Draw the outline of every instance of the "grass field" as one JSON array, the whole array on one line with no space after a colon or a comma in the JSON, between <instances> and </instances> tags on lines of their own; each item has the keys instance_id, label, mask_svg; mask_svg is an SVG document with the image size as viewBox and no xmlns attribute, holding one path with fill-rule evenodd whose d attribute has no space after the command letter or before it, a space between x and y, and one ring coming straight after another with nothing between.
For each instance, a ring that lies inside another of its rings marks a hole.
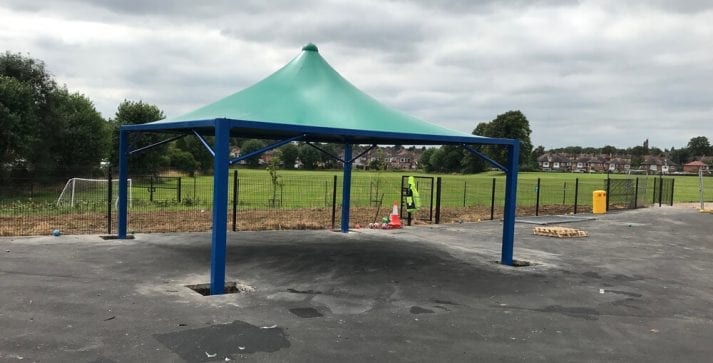
<instances>
[{"instance_id":1,"label":"grass field","mask_svg":"<svg viewBox=\"0 0 713 363\"><path fill-rule=\"evenodd\" d=\"M279 172L281 187L273 188L267 171L252 169L239 169L239 198L241 205L257 207L261 205L270 206L272 199L287 207L317 207L330 205L335 174L337 177L337 200L341 202L341 174L337 171L320 171L284 170ZM540 178L540 204L573 204L575 185L578 179L579 198L578 203L585 204L591 203L591 191L605 188L607 174L557 173L536 172L519 174L518 187L518 204L535 205L538 190L537 183ZM461 206L490 204L493 178L495 182L496 204L502 204L505 176L501 173L490 172L472 175L444 175L417 173L412 175L430 177L442 177L442 202L444 206ZM371 200L380 199L382 195L385 203L400 199L401 179L407 172L375 172L355 171L352 175L352 202L355 206L368 205ZM182 178L182 196L197 202L210 201L213 181L211 176L201 176L194 178ZM699 202L698 177L689 176L675 176L674 202ZM654 182L659 177L651 176L638 176L640 187L652 191ZM704 196L707 201L713 201L713 178L707 177L704 181ZM419 179L419 190L423 199L430 194L431 180ZM134 187L134 199L148 200L148 193L146 188ZM171 199L175 190L169 189L156 194L155 198ZM637 178L635 176L612 174L611 179ZM232 200L232 172L228 189Z\"/></svg>"},{"instance_id":2,"label":"grass field","mask_svg":"<svg viewBox=\"0 0 713 363\"><path fill-rule=\"evenodd\" d=\"M238 191L239 208L246 209L287 208L320 208L331 207L333 197L341 205L342 189L342 180L340 171L279 170L278 186L274 188L267 170L249 169L240 169ZM518 206L535 206L539 192L539 205L573 205L575 201L575 187L578 191L577 205L591 205L592 190L605 189L606 174L532 172L519 174L518 187ZM133 179L131 209L152 210L180 210L211 207L213 178L209 176L187 177L180 178L180 191L177 185L178 178L168 178L152 184L145 180ZM429 205L434 194L436 177L442 177L441 205L447 207L490 206L494 179L495 183L495 206L503 205L505 176L501 173L492 172L470 175L439 175L416 172L412 175L425 177L416 180L423 204ZM393 201L401 199L400 192L405 171L389 172L354 171L352 177L351 202L354 207L374 206L380 200L382 205L389 206ZM66 208L53 207L63 185L35 191L31 199L23 196L0 198L3 207L0 215L32 213L35 209L42 209L45 213L62 214ZM672 176L675 180L674 193L674 202L698 202L700 197L697 176ZM72 210L85 212L102 211L106 206L106 188L99 190L90 191L93 202L78 203ZM638 176L640 193L644 199L643 204L653 203L653 183L659 179L655 176ZM704 182L704 197L707 202L713 201L713 177L705 177ZM233 200L234 181L232 169L228 180L229 200ZM611 179L636 178L628 175L611 174Z\"/></svg>"}]
</instances>

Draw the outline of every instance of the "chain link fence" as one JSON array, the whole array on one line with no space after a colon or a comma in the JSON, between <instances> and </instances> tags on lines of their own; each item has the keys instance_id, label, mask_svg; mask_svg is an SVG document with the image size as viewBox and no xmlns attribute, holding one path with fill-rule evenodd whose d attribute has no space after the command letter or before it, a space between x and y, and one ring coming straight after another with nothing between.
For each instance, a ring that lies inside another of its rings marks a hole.
<instances>
[{"instance_id":1,"label":"chain link fence","mask_svg":"<svg viewBox=\"0 0 713 363\"><path fill-rule=\"evenodd\" d=\"M107 169L102 177L92 176L52 180L44 177L42 183L29 179L5 179L0 186L0 236L28 235L46 235L57 229L66 234L111 234L116 229L117 185L116 174ZM232 171L229 176L228 221L230 230L339 229L343 181L340 173L285 173L273 179L268 173ZM129 203L128 230L133 233L207 231L212 228L213 176L189 176L166 173L154 174L131 170L129 177ZM669 178L616 176L597 178L557 178L554 173L552 178L522 179L518 182L517 216L591 212L592 194L596 189L608 191L608 209L629 209L655 203L673 203L673 180ZM426 177L419 179L422 208L413 215L413 223L448 223L502 218L504 201L504 176L489 178L461 176ZM402 175L354 173L351 186L350 226L380 221L391 213L393 204L397 203L404 218L405 210L402 195Z\"/></svg>"}]
</instances>

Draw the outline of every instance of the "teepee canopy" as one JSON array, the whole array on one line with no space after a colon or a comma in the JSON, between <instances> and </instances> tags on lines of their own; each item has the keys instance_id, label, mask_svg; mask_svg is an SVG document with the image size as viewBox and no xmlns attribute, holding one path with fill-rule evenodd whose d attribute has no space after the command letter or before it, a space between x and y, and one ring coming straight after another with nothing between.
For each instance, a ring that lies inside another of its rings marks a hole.
<instances>
[{"instance_id":1,"label":"teepee canopy","mask_svg":"<svg viewBox=\"0 0 713 363\"><path fill-rule=\"evenodd\" d=\"M331 67L319 53L315 45L308 43L297 57L276 72L252 86L212 103L180 116L147 124L126 126L130 130L162 130L205 129L204 133L211 133L215 121L230 123L232 135L248 138L262 138L277 139L306 134L305 140L314 141L362 143L404 143L411 142L417 144L464 143L473 144L507 144L502 140L475 136L421 120L386 106L358 89Z\"/></svg>"},{"instance_id":2,"label":"teepee canopy","mask_svg":"<svg viewBox=\"0 0 713 363\"><path fill-rule=\"evenodd\" d=\"M225 279L228 184L228 167L240 160L296 140L309 142L318 141L344 144L343 158L339 158L343 166L342 207L341 230L346 233L349 229L349 213L352 164L356 159L352 154L353 144L461 144L468 150L506 172L506 180L502 254L501 263L512 265L519 144L518 140L480 137L449 129L405 114L384 105L362 92L337 73L320 55L315 45L307 44L296 58L276 72L254 85L215 102L178 117L144 124L122 125L119 131L119 171L118 238L127 238L127 207L128 155L144 151L188 134L195 134L214 157L211 266L211 294L222 294ZM228 160L230 136L281 140L257 151ZM129 134L136 132L155 132L184 134L135 150L129 150ZM503 145L507 149L508 161L504 167L474 148L473 144ZM215 136L212 147L205 139L206 134Z\"/></svg>"}]
</instances>

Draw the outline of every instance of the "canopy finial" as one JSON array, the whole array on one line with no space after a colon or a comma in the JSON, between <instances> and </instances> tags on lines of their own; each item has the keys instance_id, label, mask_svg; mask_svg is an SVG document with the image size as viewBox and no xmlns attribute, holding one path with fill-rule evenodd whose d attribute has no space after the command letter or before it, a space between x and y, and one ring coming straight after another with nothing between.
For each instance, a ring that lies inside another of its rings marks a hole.
<instances>
[{"instance_id":1,"label":"canopy finial","mask_svg":"<svg viewBox=\"0 0 713 363\"><path fill-rule=\"evenodd\" d=\"M302 50L305 51L309 51L318 52L318 50L317 46L310 42L302 47Z\"/></svg>"}]
</instances>

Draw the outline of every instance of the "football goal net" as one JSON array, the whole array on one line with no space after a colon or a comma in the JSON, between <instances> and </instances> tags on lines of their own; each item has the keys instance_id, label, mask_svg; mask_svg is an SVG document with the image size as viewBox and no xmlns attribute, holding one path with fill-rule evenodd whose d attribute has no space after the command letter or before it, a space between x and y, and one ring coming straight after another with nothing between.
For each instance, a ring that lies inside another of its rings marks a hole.
<instances>
[{"instance_id":1,"label":"football goal net","mask_svg":"<svg viewBox=\"0 0 713 363\"><path fill-rule=\"evenodd\" d=\"M108 196L108 183L107 179L70 178L66 183L57 201L57 206L68 206L73 207L77 205L106 205ZM112 196L116 206L118 203L118 179L112 179ZM128 178L127 189L127 193L128 205L131 206L132 198L132 180Z\"/></svg>"}]
</instances>

